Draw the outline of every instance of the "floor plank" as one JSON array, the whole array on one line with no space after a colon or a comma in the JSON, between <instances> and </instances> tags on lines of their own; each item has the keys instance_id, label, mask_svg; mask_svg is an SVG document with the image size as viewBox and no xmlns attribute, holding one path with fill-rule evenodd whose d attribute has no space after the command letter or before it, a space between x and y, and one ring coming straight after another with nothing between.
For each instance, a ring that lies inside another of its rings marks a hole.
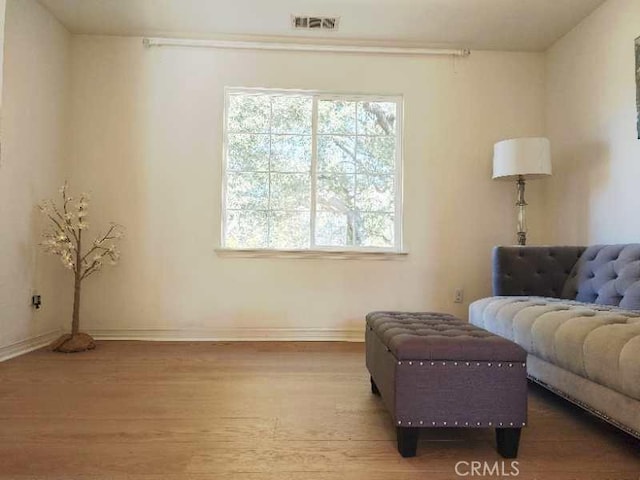
<instances>
[{"instance_id":1,"label":"floor plank","mask_svg":"<svg viewBox=\"0 0 640 480\"><path fill-rule=\"evenodd\" d=\"M203 480L213 478L259 480L371 480L456 479L456 463L477 461L503 465L504 460L496 454L492 430L430 429L422 430L417 458L403 459L396 453L394 428L379 398L370 394L362 343L99 342L97 350L69 356L41 350L0 364L0 480L33 480ZM533 384L530 388L529 427L523 432L517 478L533 480L640 480L640 443Z\"/></svg>"}]
</instances>

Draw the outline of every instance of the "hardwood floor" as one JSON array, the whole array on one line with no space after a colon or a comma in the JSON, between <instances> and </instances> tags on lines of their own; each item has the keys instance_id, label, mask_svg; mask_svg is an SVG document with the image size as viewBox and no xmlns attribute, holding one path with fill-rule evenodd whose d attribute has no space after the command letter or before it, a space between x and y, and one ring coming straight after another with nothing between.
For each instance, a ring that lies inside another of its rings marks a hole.
<instances>
[{"instance_id":1,"label":"hardwood floor","mask_svg":"<svg viewBox=\"0 0 640 480\"><path fill-rule=\"evenodd\" d=\"M494 433L490 430L422 430L417 458L403 459L396 452L394 428L378 397L370 394L369 378L364 365L364 344L324 343L98 342L96 351L67 355L41 350L0 364L0 479L111 480L245 479L250 480L408 480L419 479L448 480L458 478L454 467L459 461L503 462L494 449ZM640 443L532 384L530 388L530 421L523 433L518 462L518 479L563 480L640 480ZM468 474L469 468L462 463L458 471ZM506 473L511 473L509 461L505 461Z\"/></svg>"}]
</instances>

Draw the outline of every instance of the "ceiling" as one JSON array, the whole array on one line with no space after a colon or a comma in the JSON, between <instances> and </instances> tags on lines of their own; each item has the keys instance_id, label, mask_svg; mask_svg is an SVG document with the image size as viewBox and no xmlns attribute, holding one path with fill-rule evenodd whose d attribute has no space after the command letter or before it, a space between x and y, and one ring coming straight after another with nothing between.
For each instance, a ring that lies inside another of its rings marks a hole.
<instances>
[{"instance_id":1,"label":"ceiling","mask_svg":"<svg viewBox=\"0 0 640 480\"><path fill-rule=\"evenodd\" d=\"M213 37L228 35L247 36L298 37L308 42L311 38L343 43L372 42L382 45L397 44L429 46L443 45L476 49L541 51L546 49L600 5L605 0L38 0L47 8L73 33L84 34ZM340 16L338 32L297 31L291 28L291 14L299 15Z\"/></svg>"}]
</instances>

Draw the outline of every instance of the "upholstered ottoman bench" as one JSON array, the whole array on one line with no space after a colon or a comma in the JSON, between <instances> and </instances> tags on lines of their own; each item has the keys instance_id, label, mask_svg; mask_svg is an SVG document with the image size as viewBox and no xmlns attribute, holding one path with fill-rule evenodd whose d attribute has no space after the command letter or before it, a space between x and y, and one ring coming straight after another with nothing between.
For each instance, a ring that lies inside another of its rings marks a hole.
<instances>
[{"instance_id":1,"label":"upholstered ottoman bench","mask_svg":"<svg viewBox=\"0 0 640 480\"><path fill-rule=\"evenodd\" d=\"M367 315L366 344L366 364L371 376L372 393L380 395L396 426L398 451L404 458L416 455L419 428L496 428L497 451L505 458L516 458L518 449L521 429L527 422L527 397L526 352L516 344L448 314L433 313L374 312Z\"/></svg>"}]
</instances>

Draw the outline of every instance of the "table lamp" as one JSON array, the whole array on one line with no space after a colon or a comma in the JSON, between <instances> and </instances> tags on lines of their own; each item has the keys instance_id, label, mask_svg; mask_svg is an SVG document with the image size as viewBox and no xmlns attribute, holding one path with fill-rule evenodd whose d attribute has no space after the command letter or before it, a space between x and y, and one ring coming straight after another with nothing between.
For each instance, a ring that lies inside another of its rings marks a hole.
<instances>
[{"instance_id":1,"label":"table lamp","mask_svg":"<svg viewBox=\"0 0 640 480\"><path fill-rule=\"evenodd\" d=\"M527 230L525 208L527 204L525 200L525 180L539 178L551 175L552 171L550 149L550 143L547 138L530 137L526 138L518 138L501 141L495 144L493 162L493 179L517 180L517 201L516 205L518 209L517 233L519 245L526 245Z\"/></svg>"}]
</instances>

